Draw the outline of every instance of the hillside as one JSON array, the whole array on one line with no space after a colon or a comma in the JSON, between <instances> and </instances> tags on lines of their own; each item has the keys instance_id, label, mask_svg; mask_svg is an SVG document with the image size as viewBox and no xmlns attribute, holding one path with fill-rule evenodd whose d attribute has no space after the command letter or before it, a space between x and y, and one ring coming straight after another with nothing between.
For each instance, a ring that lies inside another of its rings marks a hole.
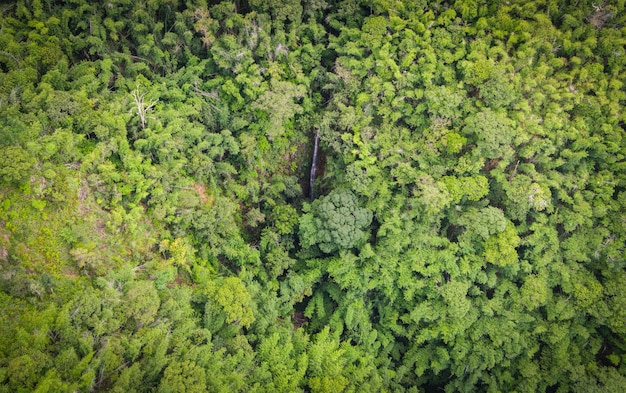
<instances>
[{"instance_id":1,"label":"hillside","mask_svg":"<svg viewBox=\"0 0 626 393\"><path fill-rule=\"evenodd\" d=\"M537 1L266 0L217 1L197 0L89 1L21 0L0 7L0 392L448 392L622 392L626 382L626 99L626 6L623 1Z\"/></svg>"}]
</instances>

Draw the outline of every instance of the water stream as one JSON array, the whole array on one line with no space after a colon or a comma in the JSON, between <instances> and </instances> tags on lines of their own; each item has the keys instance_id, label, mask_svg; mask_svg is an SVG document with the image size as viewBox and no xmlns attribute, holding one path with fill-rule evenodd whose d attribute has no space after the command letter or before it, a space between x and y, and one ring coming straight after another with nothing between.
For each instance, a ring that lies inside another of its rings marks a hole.
<instances>
[{"instance_id":1,"label":"water stream","mask_svg":"<svg viewBox=\"0 0 626 393\"><path fill-rule=\"evenodd\" d=\"M314 144L314 148L313 152L311 169L310 174L310 199L313 200L315 196L314 189L314 184L316 175L317 167L318 156L319 144L319 131L315 133Z\"/></svg>"}]
</instances>

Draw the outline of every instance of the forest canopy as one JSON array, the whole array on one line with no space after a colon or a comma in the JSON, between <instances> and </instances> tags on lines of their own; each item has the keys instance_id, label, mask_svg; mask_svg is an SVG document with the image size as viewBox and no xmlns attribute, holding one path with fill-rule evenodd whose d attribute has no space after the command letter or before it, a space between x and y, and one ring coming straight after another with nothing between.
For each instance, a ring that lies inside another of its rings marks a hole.
<instances>
[{"instance_id":1,"label":"forest canopy","mask_svg":"<svg viewBox=\"0 0 626 393\"><path fill-rule=\"evenodd\" d=\"M624 1L486 0L441 1L361 0L211 1L203 0L89 1L19 0L0 5L0 392L499 392L622 392L626 382L626 96L626 5Z\"/></svg>"}]
</instances>

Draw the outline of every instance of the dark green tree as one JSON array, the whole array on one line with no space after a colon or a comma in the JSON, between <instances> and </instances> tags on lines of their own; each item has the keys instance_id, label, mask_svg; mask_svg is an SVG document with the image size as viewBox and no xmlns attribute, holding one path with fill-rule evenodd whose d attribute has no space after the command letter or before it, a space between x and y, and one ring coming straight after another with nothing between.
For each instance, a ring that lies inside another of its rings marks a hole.
<instances>
[{"instance_id":1,"label":"dark green tree","mask_svg":"<svg viewBox=\"0 0 626 393\"><path fill-rule=\"evenodd\" d=\"M372 220L372 213L366 209L359 206L359 202L354 193L346 189L332 190L329 195L319 198L311 204L309 211L300 218L300 226L299 231L301 247L307 248L316 245L325 253L332 253L338 250L347 249L357 246L366 240L366 231Z\"/></svg>"}]
</instances>

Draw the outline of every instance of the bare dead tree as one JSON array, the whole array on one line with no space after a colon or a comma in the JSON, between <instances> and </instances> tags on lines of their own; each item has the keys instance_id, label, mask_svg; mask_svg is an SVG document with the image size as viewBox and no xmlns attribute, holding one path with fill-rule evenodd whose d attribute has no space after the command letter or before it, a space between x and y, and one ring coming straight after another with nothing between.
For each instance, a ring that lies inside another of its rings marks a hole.
<instances>
[{"instance_id":1,"label":"bare dead tree","mask_svg":"<svg viewBox=\"0 0 626 393\"><path fill-rule=\"evenodd\" d=\"M141 92L138 85L135 89L131 94L135 102L137 114L139 115L141 122L141 126L144 130L146 122L147 113L151 111L158 101L159 100L152 100L147 103L145 99L148 92ZM132 114L135 109L131 109L131 114Z\"/></svg>"}]
</instances>

